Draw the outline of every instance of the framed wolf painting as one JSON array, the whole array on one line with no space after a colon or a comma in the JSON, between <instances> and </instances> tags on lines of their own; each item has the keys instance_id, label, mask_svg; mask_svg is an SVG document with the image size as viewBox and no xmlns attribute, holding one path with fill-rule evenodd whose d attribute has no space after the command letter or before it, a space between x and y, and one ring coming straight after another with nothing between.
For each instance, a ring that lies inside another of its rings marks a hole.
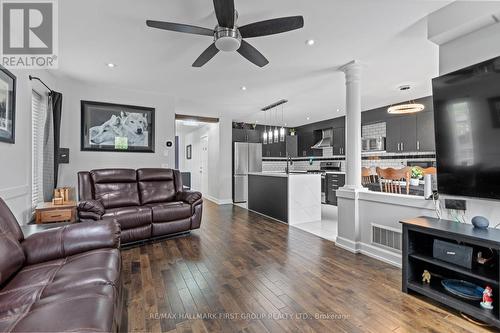
<instances>
[{"instance_id":1,"label":"framed wolf painting","mask_svg":"<svg viewBox=\"0 0 500 333\"><path fill-rule=\"evenodd\" d=\"M0 142L15 143L15 118L16 112L15 108L16 92L16 77L10 72L0 65Z\"/></svg>"},{"instance_id":2,"label":"framed wolf painting","mask_svg":"<svg viewBox=\"0 0 500 333\"><path fill-rule=\"evenodd\" d=\"M141 152L154 153L155 123L155 109L145 107L125 105L88 101L81 101L81 151Z\"/></svg>"}]
</instances>

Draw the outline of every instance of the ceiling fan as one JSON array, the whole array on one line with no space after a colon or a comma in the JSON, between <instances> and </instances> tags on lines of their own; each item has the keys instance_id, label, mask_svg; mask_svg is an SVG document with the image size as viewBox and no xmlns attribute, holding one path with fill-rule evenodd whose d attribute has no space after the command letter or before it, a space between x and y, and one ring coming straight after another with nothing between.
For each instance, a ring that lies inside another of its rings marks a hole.
<instances>
[{"instance_id":1,"label":"ceiling fan","mask_svg":"<svg viewBox=\"0 0 500 333\"><path fill-rule=\"evenodd\" d=\"M230 52L236 51L251 62L260 67L266 66L269 62L257 49L243 39L248 38L258 37L281 33L302 28L304 25L304 20L302 16L284 17L257 22L240 27L236 25L238 14L234 7L234 0L213 0L218 24L214 29L205 28L183 24L167 22L148 20L146 22L147 26L160 29L192 34L203 35L213 37L214 41L196 60L192 66L195 67L200 67L204 65L216 55L220 51Z\"/></svg>"}]
</instances>

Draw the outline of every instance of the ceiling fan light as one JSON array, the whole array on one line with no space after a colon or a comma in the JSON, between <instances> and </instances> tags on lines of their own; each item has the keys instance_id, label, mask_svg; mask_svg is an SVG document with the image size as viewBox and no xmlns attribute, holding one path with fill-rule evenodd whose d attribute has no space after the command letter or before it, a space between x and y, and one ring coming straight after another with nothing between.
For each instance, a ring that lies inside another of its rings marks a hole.
<instances>
[{"instance_id":1,"label":"ceiling fan light","mask_svg":"<svg viewBox=\"0 0 500 333\"><path fill-rule=\"evenodd\" d=\"M218 39L215 42L216 47L221 51L228 52L233 52L239 49L241 44L241 43L238 39L231 37L222 37Z\"/></svg>"},{"instance_id":2,"label":"ceiling fan light","mask_svg":"<svg viewBox=\"0 0 500 333\"><path fill-rule=\"evenodd\" d=\"M423 111L426 107L422 104L418 103L404 103L406 104L401 104L390 106L387 111L391 114L406 114L415 113Z\"/></svg>"}]
</instances>

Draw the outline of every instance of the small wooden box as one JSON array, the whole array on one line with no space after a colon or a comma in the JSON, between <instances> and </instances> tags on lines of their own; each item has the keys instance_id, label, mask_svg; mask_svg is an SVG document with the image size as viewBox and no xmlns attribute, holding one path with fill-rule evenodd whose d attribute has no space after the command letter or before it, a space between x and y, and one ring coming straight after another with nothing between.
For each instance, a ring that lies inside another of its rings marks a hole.
<instances>
[{"instance_id":1,"label":"small wooden box","mask_svg":"<svg viewBox=\"0 0 500 333\"><path fill-rule=\"evenodd\" d=\"M35 212L35 218L37 224L49 223L62 222L76 222L76 202L66 202L61 205L55 205L50 202L46 203L42 203L37 206Z\"/></svg>"}]
</instances>

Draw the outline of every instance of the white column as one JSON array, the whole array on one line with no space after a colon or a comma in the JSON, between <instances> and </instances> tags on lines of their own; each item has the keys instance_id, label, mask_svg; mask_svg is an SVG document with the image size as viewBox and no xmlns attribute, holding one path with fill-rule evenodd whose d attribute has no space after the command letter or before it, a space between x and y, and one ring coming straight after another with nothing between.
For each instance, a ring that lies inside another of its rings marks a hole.
<instances>
[{"instance_id":1,"label":"white column","mask_svg":"<svg viewBox=\"0 0 500 333\"><path fill-rule=\"evenodd\" d=\"M345 74L346 80L346 143L345 147L346 167L346 183L345 188L348 189L358 190L363 189L361 182L361 95L361 79L362 65L357 61L353 61L340 68Z\"/></svg>"}]
</instances>

